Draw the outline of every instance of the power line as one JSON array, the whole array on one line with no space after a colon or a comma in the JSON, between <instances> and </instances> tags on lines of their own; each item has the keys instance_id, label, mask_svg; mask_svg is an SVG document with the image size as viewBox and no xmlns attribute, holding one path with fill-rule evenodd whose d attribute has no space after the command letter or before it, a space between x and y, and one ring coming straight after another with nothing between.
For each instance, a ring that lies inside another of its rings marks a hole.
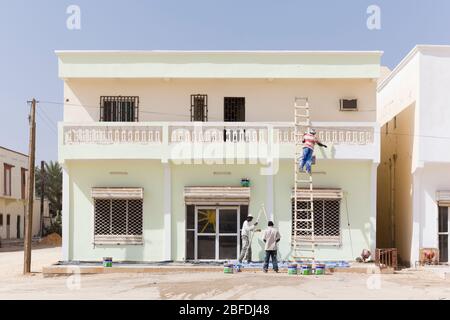
<instances>
[{"instance_id":1,"label":"power line","mask_svg":"<svg viewBox=\"0 0 450 320\"><path fill-rule=\"evenodd\" d=\"M374 130L374 134L381 134L395 136L403 136L425 138L437 139L446 140L450 140L450 136L443 136L423 135L419 134L399 133L389 132L387 133L380 130ZM72 106L76 107L85 108L93 108L98 110L100 106L94 106L68 103L52 101L40 101L40 103L58 105ZM139 112L145 114L150 114L163 115L174 116L185 117L190 119L190 115L165 112L161 112L149 111L140 109ZM355 132L359 133L362 131L357 129L346 128L345 131L350 132ZM224 120L220 118L210 117L208 118L215 120L222 121ZM147 108L144 106L140 105L140 108ZM372 111L371 109L366 111ZM372 110L375 111L377 110Z\"/></svg>"}]
</instances>

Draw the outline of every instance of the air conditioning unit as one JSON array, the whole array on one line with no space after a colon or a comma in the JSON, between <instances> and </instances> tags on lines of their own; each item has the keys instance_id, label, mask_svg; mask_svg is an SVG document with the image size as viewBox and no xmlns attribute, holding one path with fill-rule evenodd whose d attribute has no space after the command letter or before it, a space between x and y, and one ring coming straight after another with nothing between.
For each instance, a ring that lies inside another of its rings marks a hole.
<instances>
[{"instance_id":1,"label":"air conditioning unit","mask_svg":"<svg viewBox=\"0 0 450 320\"><path fill-rule=\"evenodd\" d=\"M340 102L340 110L343 111L357 111L358 109L357 99L341 99Z\"/></svg>"}]
</instances>

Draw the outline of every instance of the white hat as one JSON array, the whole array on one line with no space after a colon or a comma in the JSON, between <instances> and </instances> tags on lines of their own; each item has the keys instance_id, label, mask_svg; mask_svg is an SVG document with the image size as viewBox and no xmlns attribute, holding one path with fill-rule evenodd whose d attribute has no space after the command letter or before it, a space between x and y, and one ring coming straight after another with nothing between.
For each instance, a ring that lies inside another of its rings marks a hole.
<instances>
[{"instance_id":1,"label":"white hat","mask_svg":"<svg viewBox=\"0 0 450 320\"><path fill-rule=\"evenodd\" d=\"M248 214L247 218L253 218L252 214Z\"/></svg>"}]
</instances>

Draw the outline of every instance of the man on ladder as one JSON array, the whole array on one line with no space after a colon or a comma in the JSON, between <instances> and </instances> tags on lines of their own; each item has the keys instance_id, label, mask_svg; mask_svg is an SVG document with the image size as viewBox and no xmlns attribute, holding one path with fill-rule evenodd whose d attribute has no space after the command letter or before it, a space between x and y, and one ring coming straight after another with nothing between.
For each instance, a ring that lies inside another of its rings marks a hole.
<instances>
[{"instance_id":1,"label":"man on ladder","mask_svg":"<svg viewBox=\"0 0 450 320\"><path fill-rule=\"evenodd\" d=\"M306 169L309 174L311 174L311 170L313 158L314 148L316 144L320 146L320 147L324 147L327 148L327 146L321 143L317 137L316 136L316 130L314 129L310 129L308 133L308 131L304 133L303 140L303 155L299 165L299 170L304 172L304 168L306 164Z\"/></svg>"}]
</instances>

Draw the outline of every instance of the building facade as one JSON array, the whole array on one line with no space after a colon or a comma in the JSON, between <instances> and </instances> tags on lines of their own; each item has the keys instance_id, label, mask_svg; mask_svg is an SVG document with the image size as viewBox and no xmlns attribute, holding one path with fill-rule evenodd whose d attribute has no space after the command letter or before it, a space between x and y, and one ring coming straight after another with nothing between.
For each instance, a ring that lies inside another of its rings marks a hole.
<instances>
[{"instance_id":1,"label":"building facade","mask_svg":"<svg viewBox=\"0 0 450 320\"><path fill-rule=\"evenodd\" d=\"M24 235L24 226L27 201L28 187L28 156L26 155L6 148L0 147L0 240L5 240L22 239ZM35 202L34 208L33 225L33 236L39 236L40 232L40 204ZM48 203L46 200L44 208L44 216L48 216Z\"/></svg>"},{"instance_id":2,"label":"building facade","mask_svg":"<svg viewBox=\"0 0 450 320\"><path fill-rule=\"evenodd\" d=\"M311 118L320 138L329 148L316 150L317 159L314 167L315 205L315 232L318 243L317 260L353 260L364 248L375 249L376 185L380 146L376 118L376 89L380 71L381 52L305 52L261 51L257 52L157 51L58 51L59 75L64 82L64 121L59 124L59 160L63 167L63 245L64 261L97 261L106 255L124 261L162 261L223 260L236 259L240 248L240 226L249 212L258 217L262 204L266 207L267 215L261 215L260 226L265 227L268 220L274 220L282 235L279 252L280 260L291 259L292 212L295 162L294 103L297 97L307 97L311 106ZM253 260L263 260L263 243L258 235L253 238ZM247 178L251 184L240 183Z\"/></svg>"},{"instance_id":3,"label":"building facade","mask_svg":"<svg viewBox=\"0 0 450 320\"><path fill-rule=\"evenodd\" d=\"M450 82L450 46L416 46L398 66L378 87L378 117L381 127L381 161L378 174L378 247L398 247L400 257L404 264L413 265L418 262L421 248L429 248L440 249L440 262L448 262L448 238L450 195L450 132L448 126L450 118L450 93L448 89Z\"/></svg>"}]
</instances>

